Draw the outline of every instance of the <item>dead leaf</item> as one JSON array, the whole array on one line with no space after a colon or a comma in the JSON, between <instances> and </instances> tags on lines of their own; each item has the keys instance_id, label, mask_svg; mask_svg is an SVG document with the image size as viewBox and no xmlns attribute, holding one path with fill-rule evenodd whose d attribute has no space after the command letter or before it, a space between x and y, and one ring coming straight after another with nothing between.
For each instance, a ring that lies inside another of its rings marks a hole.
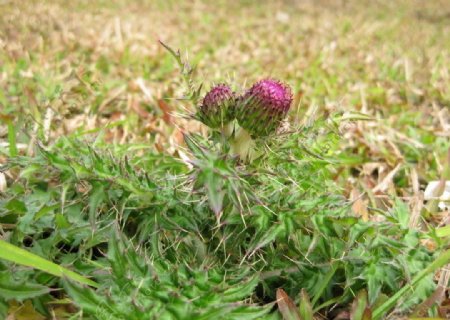
<instances>
[{"instance_id":1,"label":"dead leaf","mask_svg":"<svg viewBox=\"0 0 450 320\"><path fill-rule=\"evenodd\" d=\"M9 309L8 315L6 319L7 320L45 320L46 318L35 310L30 300L28 300L23 303L24 304L20 304L16 302L12 302Z\"/></svg>"},{"instance_id":2,"label":"dead leaf","mask_svg":"<svg viewBox=\"0 0 450 320\"><path fill-rule=\"evenodd\" d=\"M6 191L7 186L6 177L4 173L2 172L0 172L0 193Z\"/></svg>"},{"instance_id":3,"label":"dead leaf","mask_svg":"<svg viewBox=\"0 0 450 320\"><path fill-rule=\"evenodd\" d=\"M368 201L363 199L361 194L360 193L357 189L353 189L351 192L350 196L350 200L353 201L352 207L352 211L357 215L361 217L362 217L363 221L368 221L369 219L367 207L368 203L366 202Z\"/></svg>"},{"instance_id":4,"label":"dead leaf","mask_svg":"<svg viewBox=\"0 0 450 320\"><path fill-rule=\"evenodd\" d=\"M373 190L374 193L379 192L383 192L387 190L392 182L394 177L401 167L401 166L400 162L394 169L387 174L384 178Z\"/></svg>"},{"instance_id":5,"label":"dead leaf","mask_svg":"<svg viewBox=\"0 0 450 320\"><path fill-rule=\"evenodd\" d=\"M279 288L276 292L276 295L278 307L282 315L284 320L301 320L301 317L298 309L292 300L283 289Z\"/></svg>"},{"instance_id":6,"label":"dead leaf","mask_svg":"<svg viewBox=\"0 0 450 320\"><path fill-rule=\"evenodd\" d=\"M128 100L128 106L129 110L132 110L136 112L141 118L146 119L151 118L151 114L148 112L143 108L142 108L140 103L136 98L131 95L129 95Z\"/></svg>"},{"instance_id":7,"label":"dead leaf","mask_svg":"<svg viewBox=\"0 0 450 320\"><path fill-rule=\"evenodd\" d=\"M172 109L170 105L165 102L164 100L160 99L158 99L158 105L161 110L163 113L163 119L166 124L171 124L172 122L172 118L170 114L171 110Z\"/></svg>"}]
</instances>

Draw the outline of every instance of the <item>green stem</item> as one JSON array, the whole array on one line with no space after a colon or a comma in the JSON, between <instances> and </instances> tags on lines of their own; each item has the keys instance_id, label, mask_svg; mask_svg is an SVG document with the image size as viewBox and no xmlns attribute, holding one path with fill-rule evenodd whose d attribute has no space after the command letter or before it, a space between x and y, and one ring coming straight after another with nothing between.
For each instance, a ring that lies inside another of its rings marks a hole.
<instances>
[{"instance_id":1,"label":"green stem","mask_svg":"<svg viewBox=\"0 0 450 320\"><path fill-rule=\"evenodd\" d=\"M253 160L255 143L247 131L242 128L239 128L234 138L230 143L231 147L231 153L239 156L242 160L251 162Z\"/></svg>"},{"instance_id":2,"label":"green stem","mask_svg":"<svg viewBox=\"0 0 450 320\"><path fill-rule=\"evenodd\" d=\"M234 129L234 121L231 121L231 122L223 126L222 131L222 132L227 139L231 137L233 133Z\"/></svg>"},{"instance_id":3,"label":"green stem","mask_svg":"<svg viewBox=\"0 0 450 320\"><path fill-rule=\"evenodd\" d=\"M9 153L10 157L15 157L18 155L18 151L16 143L16 132L15 127L13 123L13 121L8 121L8 135L9 149Z\"/></svg>"}]
</instances>

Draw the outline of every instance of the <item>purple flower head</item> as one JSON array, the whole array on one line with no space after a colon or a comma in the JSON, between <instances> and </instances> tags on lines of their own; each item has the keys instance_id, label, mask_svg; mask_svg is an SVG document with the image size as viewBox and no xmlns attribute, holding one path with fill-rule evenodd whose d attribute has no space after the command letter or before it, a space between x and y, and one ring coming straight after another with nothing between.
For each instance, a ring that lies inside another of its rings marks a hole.
<instances>
[{"instance_id":1,"label":"purple flower head","mask_svg":"<svg viewBox=\"0 0 450 320\"><path fill-rule=\"evenodd\" d=\"M260 81L255 84L247 91L246 96L249 97L253 97L256 99L261 100L261 103L266 107L272 109L277 112L279 111L283 112L287 112L289 110L292 99L292 94L290 88L286 85L276 80L269 79L265 79Z\"/></svg>"},{"instance_id":2,"label":"purple flower head","mask_svg":"<svg viewBox=\"0 0 450 320\"><path fill-rule=\"evenodd\" d=\"M199 116L200 120L210 127L213 128L218 128L228 123L234 119L234 110L235 96L231 89L228 85L224 84L219 84L211 89L205 96L199 111Z\"/></svg>"},{"instance_id":3,"label":"purple flower head","mask_svg":"<svg viewBox=\"0 0 450 320\"><path fill-rule=\"evenodd\" d=\"M225 100L230 99L233 95L233 93L229 86L225 84L219 84L211 89L205 96L203 100L203 106L206 108L211 108Z\"/></svg>"},{"instance_id":4,"label":"purple flower head","mask_svg":"<svg viewBox=\"0 0 450 320\"><path fill-rule=\"evenodd\" d=\"M276 131L280 124L288 112L292 102L292 93L290 88L286 85L279 81L271 79L265 79L256 83L249 89L244 94L239 105L239 110L236 115L240 125L254 136L266 136Z\"/></svg>"}]
</instances>

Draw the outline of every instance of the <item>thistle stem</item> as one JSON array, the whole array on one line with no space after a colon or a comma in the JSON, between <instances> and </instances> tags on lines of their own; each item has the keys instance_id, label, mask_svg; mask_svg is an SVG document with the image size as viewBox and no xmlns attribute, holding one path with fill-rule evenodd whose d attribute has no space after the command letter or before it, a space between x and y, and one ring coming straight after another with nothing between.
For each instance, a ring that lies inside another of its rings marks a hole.
<instances>
[{"instance_id":1,"label":"thistle stem","mask_svg":"<svg viewBox=\"0 0 450 320\"><path fill-rule=\"evenodd\" d=\"M234 139L230 141L231 147L230 152L235 155L238 155L242 160L251 162L253 160L255 143L248 132L244 128L239 128L236 133Z\"/></svg>"},{"instance_id":2,"label":"thistle stem","mask_svg":"<svg viewBox=\"0 0 450 320\"><path fill-rule=\"evenodd\" d=\"M232 136L234 129L234 121L231 121L231 122L223 126L222 131L223 135L227 138L230 138Z\"/></svg>"}]
</instances>

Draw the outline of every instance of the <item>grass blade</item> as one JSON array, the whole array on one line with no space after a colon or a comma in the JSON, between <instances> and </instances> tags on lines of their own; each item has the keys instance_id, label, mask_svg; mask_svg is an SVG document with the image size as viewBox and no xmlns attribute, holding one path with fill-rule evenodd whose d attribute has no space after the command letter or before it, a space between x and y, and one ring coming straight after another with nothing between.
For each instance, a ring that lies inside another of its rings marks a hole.
<instances>
[{"instance_id":1,"label":"grass blade","mask_svg":"<svg viewBox=\"0 0 450 320\"><path fill-rule=\"evenodd\" d=\"M324 277L321 282L317 285L317 289L311 302L313 306L316 305L317 302L321 296L323 292L326 288L331 280L337 269L337 265L335 264L333 264L328 272Z\"/></svg>"},{"instance_id":2,"label":"grass blade","mask_svg":"<svg viewBox=\"0 0 450 320\"><path fill-rule=\"evenodd\" d=\"M16 132L15 127L12 121L9 121L8 124L8 133L9 151L10 157L15 157L18 155L18 151L16 141Z\"/></svg>"},{"instance_id":3,"label":"grass blade","mask_svg":"<svg viewBox=\"0 0 450 320\"><path fill-rule=\"evenodd\" d=\"M300 304L299 309L302 320L313 320L314 318L314 313L312 309L312 307L309 296L306 290L304 288L301 290L300 297Z\"/></svg>"},{"instance_id":4,"label":"grass blade","mask_svg":"<svg viewBox=\"0 0 450 320\"><path fill-rule=\"evenodd\" d=\"M51 274L60 277L66 277L77 282L88 285L94 287L98 287L97 283L78 274L65 268L16 246L4 241L5 240L0 240L0 258L22 265L34 268Z\"/></svg>"}]
</instances>

